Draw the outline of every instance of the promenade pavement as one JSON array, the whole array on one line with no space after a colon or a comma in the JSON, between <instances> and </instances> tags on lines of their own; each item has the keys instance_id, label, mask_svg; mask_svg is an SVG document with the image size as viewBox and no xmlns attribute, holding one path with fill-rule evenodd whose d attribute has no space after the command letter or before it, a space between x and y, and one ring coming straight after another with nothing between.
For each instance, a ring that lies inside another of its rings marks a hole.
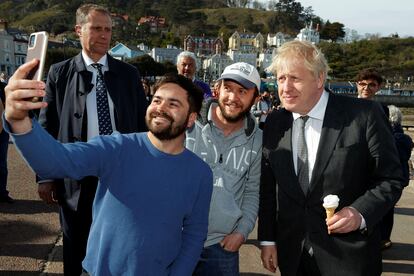
<instances>
[{"instance_id":1,"label":"promenade pavement","mask_svg":"<svg viewBox=\"0 0 414 276\"><path fill-rule=\"evenodd\" d=\"M30 276L63 275L61 237L58 214L56 206L49 206L40 201L37 194L37 186L34 180L34 175L18 155L12 143L9 148L9 181L8 186L11 196L17 200L14 204L0 203L0 276ZM384 252L383 264L384 276L414 275L414 184L410 184L404 191L402 198L398 203L395 210L395 224L392 236L393 246ZM256 237L256 231L254 231L240 251L240 268L242 276L279 275L279 273L273 274L266 272L262 267L260 261L260 252Z\"/></svg>"}]
</instances>

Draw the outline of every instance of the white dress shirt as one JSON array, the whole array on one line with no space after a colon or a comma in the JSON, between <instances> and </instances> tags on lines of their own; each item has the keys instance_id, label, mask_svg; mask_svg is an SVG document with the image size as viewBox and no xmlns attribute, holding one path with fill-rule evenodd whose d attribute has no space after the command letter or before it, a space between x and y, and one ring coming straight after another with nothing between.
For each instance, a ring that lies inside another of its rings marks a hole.
<instances>
[{"instance_id":1,"label":"white dress shirt","mask_svg":"<svg viewBox=\"0 0 414 276\"><path fill-rule=\"evenodd\" d=\"M318 150L322 127L326 109L329 95L325 90L316 104L307 115L309 118L306 123L305 128L305 137L308 155L309 183L311 183L312 178L312 174L316 159L316 155ZM292 112L293 118L294 120L292 128L292 152L295 171L297 175L297 166L298 152L297 147L299 135L298 123L298 119L301 115L297 113Z\"/></svg>"},{"instance_id":2,"label":"white dress shirt","mask_svg":"<svg viewBox=\"0 0 414 276\"><path fill-rule=\"evenodd\" d=\"M87 96L86 100L87 120L87 141L94 137L99 135L99 130L97 110L96 97L96 83L98 71L91 65L95 63L91 58L89 58L84 51L82 51L82 56L86 66L87 70L93 73L92 80L93 87L91 91ZM116 129L115 125L114 108L113 102L108 92L107 91L112 128L115 132ZM102 73L103 73L109 70L107 59L107 55L104 55L97 63L102 64Z\"/></svg>"}]
</instances>

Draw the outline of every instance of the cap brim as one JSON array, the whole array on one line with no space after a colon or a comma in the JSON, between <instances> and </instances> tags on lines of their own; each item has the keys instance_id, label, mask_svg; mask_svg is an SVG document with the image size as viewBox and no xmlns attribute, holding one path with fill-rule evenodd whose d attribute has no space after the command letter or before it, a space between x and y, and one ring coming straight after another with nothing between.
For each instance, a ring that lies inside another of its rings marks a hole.
<instances>
[{"instance_id":1,"label":"cap brim","mask_svg":"<svg viewBox=\"0 0 414 276\"><path fill-rule=\"evenodd\" d=\"M217 80L232 80L238 83L247 89L256 88L256 84L236 74L224 74Z\"/></svg>"}]
</instances>

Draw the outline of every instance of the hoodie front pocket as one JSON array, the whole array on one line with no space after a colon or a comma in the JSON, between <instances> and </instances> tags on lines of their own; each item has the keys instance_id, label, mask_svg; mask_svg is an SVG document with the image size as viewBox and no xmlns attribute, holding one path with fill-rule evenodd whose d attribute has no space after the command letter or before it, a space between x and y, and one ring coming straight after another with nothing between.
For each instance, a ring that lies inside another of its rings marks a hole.
<instances>
[{"instance_id":1,"label":"hoodie front pocket","mask_svg":"<svg viewBox=\"0 0 414 276\"><path fill-rule=\"evenodd\" d=\"M209 222L209 233L216 233L227 234L231 233L236 227L239 220L242 216L242 212L236 203L234 199L234 195L229 192L223 187L214 187L213 192L212 199L210 207Z\"/></svg>"}]
</instances>

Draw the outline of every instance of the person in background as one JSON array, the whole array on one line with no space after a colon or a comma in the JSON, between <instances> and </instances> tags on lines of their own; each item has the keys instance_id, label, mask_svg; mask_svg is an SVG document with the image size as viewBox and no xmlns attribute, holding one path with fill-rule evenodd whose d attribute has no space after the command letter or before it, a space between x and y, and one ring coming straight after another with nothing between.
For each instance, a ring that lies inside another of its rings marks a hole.
<instances>
[{"instance_id":1,"label":"person in background","mask_svg":"<svg viewBox=\"0 0 414 276\"><path fill-rule=\"evenodd\" d=\"M383 78L376 70L372 69L364 69L357 74L356 80L358 95L359 99L360 98L372 100L375 95L380 89L383 82ZM387 119L389 117L389 113L387 105L383 104L382 105L385 114Z\"/></svg>"},{"instance_id":2,"label":"person in background","mask_svg":"<svg viewBox=\"0 0 414 276\"><path fill-rule=\"evenodd\" d=\"M274 273L279 266L282 276L316 276L325 275L348 276L380 276L382 269L382 262L380 246L380 220L400 197L404 184L398 154L388 121L378 103L334 94L324 91L324 85L329 68L323 53L313 44L303 41L290 41L280 46L271 66L272 73L277 77L279 95L283 105L282 109L273 112L268 116L263 134L263 147L258 228L258 238L261 242L262 249L261 258L264 267ZM339 204L334 215L328 219L323 204L324 198L329 195L339 196Z\"/></svg>"},{"instance_id":3,"label":"person in background","mask_svg":"<svg viewBox=\"0 0 414 276\"><path fill-rule=\"evenodd\" d=\"M9 136L7 132L3 131L2 124L0 124L0 181L0 203L14 203L13 197L11 198L7 189L8 168L7 163L8 150L9 140ZM5 93L4 89L7 83L0 82L0 100L1 98L0 107L0 114L3 114L3 109L5 105Z\"/></svg>"},{"instance_id":4,"label":"person in background","mask_svg":"<svg viewBox=\"0 0 414 276\"><path fill-rule=\"evenodd\" d=\"M142 81L143 88L148 105L150 104L153 96L151 92L151 87L150 82L149 80L144 78Z\"/></svg>"},{"instance_id":5,"label":"person in background","mask_svg":"<svg viewBox=\"0 0 414 276\"><path fill-rule=\"evenodd\" d=\"M250 112L251 107L258 96L261 81L257 69L247 63L239 62L226 67L219 80L218 99L205 102L204 110L192 129L187 130L186 147L192 151L209 164L213 172L213 194L210 207L208 235L198 264L193 274L197 276L234 276L239 275L239 249L255 226L259 202L259 189L260 167L262 132L258 127L255 119Z\"/></svg>"},{"instance_id":6,"label":"person in background","mask_svg":"<svg viewBox=\"0 0 414 276\"><path fill-rule=\"evenodd\" d=\"M215 81L213 86L212 97L212 98L217 99L219 95L219 91L220 83L219 81Z\"/></svg>"},{"instance_id":7,"label":"person in background","mask_svg":"<svg viewBox=\"0 0 414 276\"><path fill-rule=\"evenodd\" d=\"M266 88L261 95L260 99L257 103L253 105L251 110L254 116L259 118L259 128L263 130L267 116L272 110L272 103L269 92Z\"/></svg>"},{"instance_id":8,"label":"person in background","mask_svg":"<svg viewBox=\"0 0 414 276\"><path fill-rule=\"evenodd\" d=\"M0 75L0 83L8 84L7 83L7 77L5 73L3 72L1 72Z\"/></svg>"},{"instance_id":9,"label":"person in background","mask_svg":"<svg viewBox=\"0 0 414 276\"><path fill-rule=\"evenodd\" d=\"M207 99L213 96L209 85L201 80L197 80L195 77L196 72L197 68L196 57L194 53L187 51L182 51L177 57L177 68L178 74L182 75L188 78L194 82L197 86L201 88L204 93L204 99Z\"/></svg>"},{"instance_id":10,"label":"person in background","mask_svg":"<svg viewBox=\"0 0 414 276\"><path fill-rule=\"evenodd\" d=\"M98 135L110 134L114 131L125 133L146 131L145 114L147 105L140 75L136 68L113 58L107 54L112 36L112 21L109 11L104 7L93 4L84 4L77 9L75 31L80 40L82 47L82 52L72 58L51 66L46 83L46 93L44 100L48 105L40 111L39 122L52 136L64 143L83 141L87 141ZM92 220L92 209L98 178L86 175L83 179L38 179L39 185L39 196L46 202L50 204L59 203L60 211L60 218L63 231L63 262L65 275L79 275L83 272L81 263L85 256L88 235Z\"/></svg>"},{"instance_id":11,"label":"person in background","mask_svg":"<svg viewBox=\"0 0 414 276\"><path fill-rule=\"evenodd\" d=\"M409 162L411 156L411 152L413 148L413 142L410 136L404 133L403 129L401 125L402 121L402 114L399 108L393 105L388 106L389 112L389 119L391 126L400 161L404 179L404 184L406 187L409 183L410 177L409 166L408 162ZM394 208L393 206L383 218L381 222L381 243L382 249L387 249L391 247L392 243L390 238L391 236L394 220Z\"/></svg>"}]
</instances>

